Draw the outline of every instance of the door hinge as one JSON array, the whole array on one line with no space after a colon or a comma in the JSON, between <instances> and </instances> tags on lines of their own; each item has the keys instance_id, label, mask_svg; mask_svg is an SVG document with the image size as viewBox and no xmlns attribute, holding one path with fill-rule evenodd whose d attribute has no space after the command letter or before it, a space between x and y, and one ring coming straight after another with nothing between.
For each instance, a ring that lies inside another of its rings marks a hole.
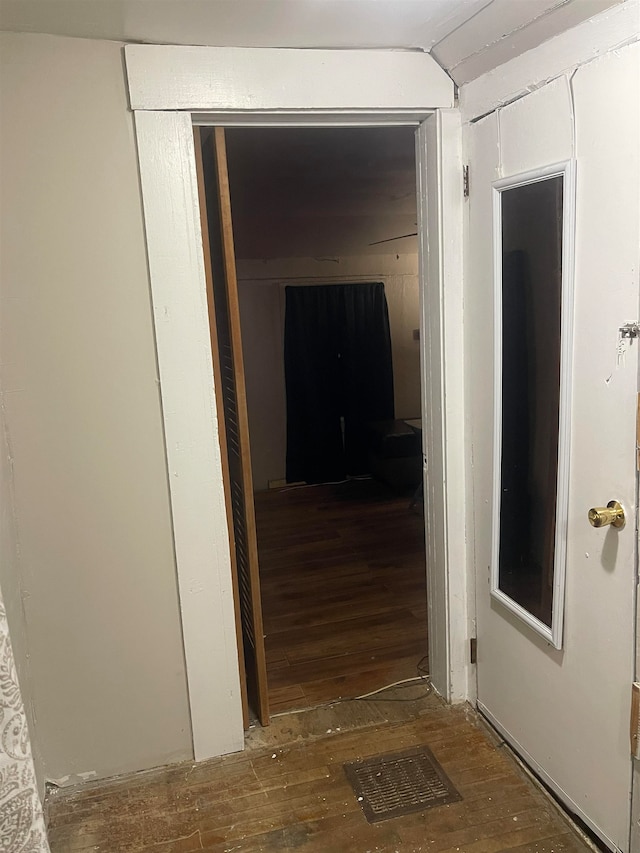
<instances>
[{"instance_id":1,"label":"door hinge","mask_svg":"<svg viewBox=\"0 0 640 853\"><path fill-rule=\"evenodd\" d=\"M477 638L471 638L469 642L470 646L470 664L477 664Z\"/></svg>"},{"instance_id":2,"label":"door hinge","mask_svg":"<svg viewBox=\"0 0 640 853\"><path fill-rule=\"evenodd\" d=\"M470 190L469 165L465 165L463 168L463 192L464 198L469 198Z\"/></svg>"},{"instance_id":3,"label":"door hinge","mask_svg":"<svg viewBox=\"0 0 640 853\"><path fill-rule=\"evenodd\" d=\"M631 753L634 758L640 759L640 683L635 681L632 685L632 696L630 722L630 739Z\"/></svg>"},{"instance_id":4,"label":"door hinge","mask_svg":"<svg viewBox=\"0 0 640 853\"><path fill-rule=\"evenodd\" d=\"M640 325L637 323L628 323L618 328L622 339L626 338L633 339L640 337Z\"/></svg>"}]
</instances>

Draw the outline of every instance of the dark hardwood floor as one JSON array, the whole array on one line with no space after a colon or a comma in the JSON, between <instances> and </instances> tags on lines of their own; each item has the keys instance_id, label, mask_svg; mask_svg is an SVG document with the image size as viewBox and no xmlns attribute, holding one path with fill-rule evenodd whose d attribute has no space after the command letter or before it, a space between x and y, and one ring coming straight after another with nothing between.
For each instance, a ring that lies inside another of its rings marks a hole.
<instances>
[{"instance_id":1,"label":"dark hardwood floor","mask_svg":"<svg viewBox=\"0 0 640 853\"><path fill-rule=\"evenodd\" d=\"M271 713L321 704L344 697L354 697L417 674L417 663L427 655L424 525L421 513L409 509L411 494L397 494L374 480L356 480L341 484L285 489L256 493L256 514Z\"/></svg>"},{"instance_id":2,"label":"dark hardwood floor","mask_svg":"<svg viewBox=\"0 0 640 853\"><path fill-rule=\"evenodd\" d=\"M279 717L267 728L256 727L248 734L246 751L196 764L191 762L61 790L47 798L49 839L52 853L273 853L294 849L304 853L560 853L582 853L591 849L548 799L519 768L506 750L482 725L470 707L448 707L433 694L410 702L393 702L393 690L384 700L348 702ZM343 770L344 763L387 752L391 753L427 744L462 797L461 801L369 825ZM420 685L402 690L402 694L425 691Z\"/></svg>"}]
</instances>

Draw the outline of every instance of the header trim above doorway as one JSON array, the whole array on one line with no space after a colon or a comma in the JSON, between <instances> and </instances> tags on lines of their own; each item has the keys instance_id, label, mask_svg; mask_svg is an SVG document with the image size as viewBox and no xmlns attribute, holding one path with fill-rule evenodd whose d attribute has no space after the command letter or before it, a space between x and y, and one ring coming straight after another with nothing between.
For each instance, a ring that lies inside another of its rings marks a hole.
<instances>
[{"instance_id":1,"label":"header trim above doorway","mask_svg":"<svg viewBox=\"0 0 640 853\"><path fill-rule=\"evenodd\" d=\"M126 45L125 52L131 108L135 110L173 110L239 114L258 111L262 113L339 114L344 111L366 113L402 115L407 113L416 119L436 109L454 106L454 84L446 73L430 55L421 52L380 50L326 50L231 48L151 45Z\"/></svg>"}]
</instances>

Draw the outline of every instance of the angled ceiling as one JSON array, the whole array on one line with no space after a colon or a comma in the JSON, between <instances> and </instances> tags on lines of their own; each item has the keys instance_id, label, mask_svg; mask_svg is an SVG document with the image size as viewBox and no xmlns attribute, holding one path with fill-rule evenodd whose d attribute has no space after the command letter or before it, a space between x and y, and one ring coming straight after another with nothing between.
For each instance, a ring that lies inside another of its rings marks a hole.
<instances>
[{"instance_id":1,"label":"angled ceiling","mask_svg":"<svg viewBox=\"0 0 640 853\"><path fill-rule=\"evenodd\" d=\"M402 48L430 50L459 86L622 0L0 0L0 29L122 41L225 46L305 48Z\"/></svg>"}]
</instances>

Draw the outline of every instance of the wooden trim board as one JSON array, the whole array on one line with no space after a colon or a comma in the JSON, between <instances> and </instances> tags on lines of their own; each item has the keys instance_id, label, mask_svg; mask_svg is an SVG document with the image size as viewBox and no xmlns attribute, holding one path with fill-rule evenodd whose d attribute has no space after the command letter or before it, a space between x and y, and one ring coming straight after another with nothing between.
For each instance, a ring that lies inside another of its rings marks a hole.
<instances>
[{"instance_id":1,"label":"wooden trim board","mask_svg":"<svg viewBox=\"0 0 640 853\"><path fill-rule=\"evenodd\" d=\"M201 760L244 748L240 682L236 647L232 575L214 384L192 122L188 114L165 112L139 112L135 115L160 382L183 634L195 759Z\"/></svg>"},{"instance_id":2,"label":"wooden trim board","mask_svg":"<svg viewBox=\"0 0 640 853\"><path fill-rule=\"evenodd\" d=\"M452 80L431 56L420 51L374 50L344 50L207 47L132 44L125 47L125 53L131 108L135 110L181 110L238 114L255 113L315 113L332 114L368 112L381 118L383 114L413 115L454 105L454 88Z\"/></svg>"}]
</instances>

